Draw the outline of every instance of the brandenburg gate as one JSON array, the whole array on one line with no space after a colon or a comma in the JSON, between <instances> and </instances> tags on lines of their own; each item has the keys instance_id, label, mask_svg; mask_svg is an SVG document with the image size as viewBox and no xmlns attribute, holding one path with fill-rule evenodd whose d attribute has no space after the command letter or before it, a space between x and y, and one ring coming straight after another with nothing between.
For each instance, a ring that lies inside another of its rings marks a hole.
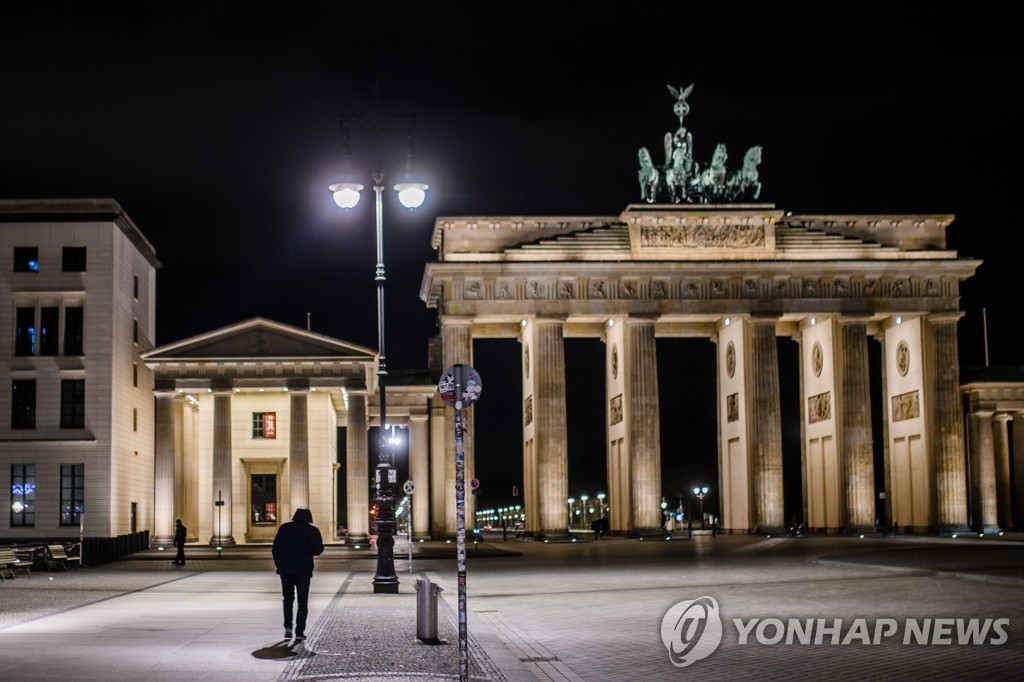
<instances>
[{"instance_id":1,"label":"brandenburg gate","mask_svg":"<svg viewBox=\"0 0 1024 682\"><path fill-rule=\"evenodd\" d=\"M607 479L612 533L656 533L661 523L661 451L655 339L662 337L708 338L716 344L720 525L723 532L768 532L784 528L781 421L776 337L787 336L799 342L803 517L810 530L855 532L875 529L874 439L884 440L886 516L904 527L952 532L967 529L967 478L959 381L957 332L960 284L975 273L980 261L961 258L945 246L949 215L791 215L769 204L629 204L619 216L567 217L440 217L432 238L440 259L426 265L420 297L439 312L444 364L471 363L474 338L516 338L521 345L523 474L527 532L547 536L567 533L564 512L568 490L564 338L597 337L605 343ZM868 343L882 345L883 433L872 433ZM472 421L466 436L467 477L473 474Z\"/></svg>"}]
</instances>

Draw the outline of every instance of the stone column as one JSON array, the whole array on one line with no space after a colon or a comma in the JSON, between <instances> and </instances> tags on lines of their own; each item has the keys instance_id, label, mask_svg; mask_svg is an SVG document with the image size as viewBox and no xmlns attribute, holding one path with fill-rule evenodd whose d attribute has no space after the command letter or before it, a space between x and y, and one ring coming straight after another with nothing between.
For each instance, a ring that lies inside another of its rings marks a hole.
<instances>
[{"instance_id":1,"label":"stone column","mask_svg":"<svg viewBox=\"0 0 1024 682\"><path fill-rule=\"evenodd\" d=\"M413 539L425 539L429 537L429 508L430 492L428 466L428 442L427 415L411 415L409 419L409 475L415 486L415 490L412 496L412 507Z\"/></svg>"},{"instance_id":2,"label":"stone column","mask_svg":"<svg viewBox=\"0 0 1024 682\"><path fill-rule=\"evenodd\" d=\"M995 532L997 528L997 517L995 459L993 437L993 420L991 412L973 412L969 415L971 482L971 528L981 532Z\"/></svg>"},{"instance_id":3,"label":"stone column","mask_svg":"<svg viewBox=\"0 0 1024 682\"><path fill-rule=\"evenodd\" d=\"M993 421L994 455L997 515L997 524L1000 529L1008 529L1013 527L1011 490L1011 476L1009 427L1010 415L1003 413L995 416Z\"/></svg>"},{"instance_id":4,"label":"stone column","mask_svg":"<svg viewBox=\"0 0 1024 682\"><path fill-rule=\"evenodd\" d=\"M154 534L150 542L154 545L168 545L173 541L175 513L175 448L173 412L176 408L174 391L156 391L155 457L154 486Z\"/></svg>"},{"instance_id":5,"label":"stone column","mask_svg":"<svg viewBox=\"0 0 1024 682\"><path fill-rule=\"evenodd\" d=\"M750 411L748 428L752 470L754 519L758 532L781 531L784 526L784 511L780 398L776 338L776 319L752 318L747 321L746 359Z\"/></svg>"},{"instance_id":6,"label":"stone column","mask_svg":"<svg viewBox=\"0 0 1024 682\"><path fill-rule=\"evenodd\" d=\"M446 520L448 489L447 484L447 442L453 438L453 434L447 431L447 413L449 409L435 392L429 401L430 409L430 460L429 465L430 477L429 481L430 519L429 526L431 539L442 539L446 534Z\"/></svg>"},{"instance_id":7,"label":"stone column","mask_svg":"<svg viewBox=\"0 0 1024 682\"><path fill-rule=\"evenodd\" d=\"M213 474L212 492L214 505L220 501L224 502L220 507L214 506L213 518L214 532L210 542L211 546L232 546L236 543L232 533L233 500L231 418L231 389L215 389L214 394Z\"/></svg>"},{"instance_id":8,"label":"stone column","mask_svg":"<svg viewBox=\"0 0 1024 682\"><path fill-rule=\"evenodd\" d=\"M1014 529L1019 531L1024 529L1024 413L1018 413L1013 414L1013 494L1012 498L1015 502L1013 521Z\"/></svg>"},{"instance_id":9,"label":"stone column","mask_svg":"<svg viewBox=\"0 0 1024 682\"><path fill-rule=\"evenodd\" d=\"M472 328L469 320L443 320L442 325L442 340L443 370L455 364L472 365ZM455 409L446 406L445 413L446 433L450 435L446 441L445 470L445 527L443 536L454 538L457 530L457 518L455 482L456 477L455 464ZM473 408L462 409L464 478L465 488L465 520L467 529L473 528L475 515L472 493L469 484L474 475L474 465ZM481 380L486 386L487 379L481 376Z\"/></svg>"},{"instance_id":10,"label":"stone column","mask_svg":"<svg viewBox=\"0 0 1024 682\"><path fill-rule=\"evenodd\" d=\"M840 397L838 402L845 474L846 526L849 531L859 532L874 531L875 507L869 376L866 319L840 318L837 327L841 341L841 355L839 359Z\"/></svg>"},{"instance_id":11,"label":"stone column","mask_svg":"<svg viewBox=\"0 0 1024 682\"><path fill-rule=\"evenodd\" d=\"M632 513L633 532L642 535L663 535L661 510L660 417L658 397L657 364L654 323L649 320L629 318L624 321L624 362L627 372L625 379L628 399Z\"/></svg>"},{"instance_id":12,"label":"stone column","mask_svg":"<svg viewBox=\"0 0 1024 682\"><path fill-rule=\"evenodd\" d=\"M348 402L346 432L346 512L348 533L345 544L350 545L366 545L369 540L369 489L367 433L368 429L367 406L367 397L363 394L350 393Z\"/></svg>"},{"instance_id":13,"label":"stone column","mask_svg":"<svg viewBox=\"0 0 1024 682\"><path fill-rule=\"evenodd\" d=\"M182 443L183 463L182 471L178 476L182 480L183 496L181 503L183 511L181 517L187 529L187 542L197 542L200 536L199 487L200 475L198 439L199 429L199 412L197 404L189 402L183 406L181 415L182 419L181 438Z\"/></svg>"},{"instance_id":14,"label":"stone column","mask_svg":"<svg viewBox=\"0 0 1024 682\"><path fill-rule=\"evenodd\" d=\"M929 317L925 329L932 352L927 356L925 374L933 379L925 384L931 387L932 393L929 405L934 436L933 442L935 466L937 518L940 532L967 531L967 485L959 377L957 323L961 313Z\"/></svg>"},{"instance_id":15,"label":"stone column","mask_svg":"<svg viewBox=\"0 0 1024 682\"><path fill-rule=\"evenodd\" d=\"M568 492L568 460L565 399L565 375L563 329L564 321L560 319L539 318L534 321L533 350L535 354L534 369L536 373L533 409L535 428L536 489L539 511L539 533L549 537L567 535L568 520L566 503Z\"/></svg>"},{"instance_id":16,"label":"stone column","mask_svg":"<svg viewBox=\"0 0 1024 682\"><path fill-rule=\"evenodd\" d=\"M309 495L308 416L307 391L302 389L290 389L290 431L289 454L289 500L292 513L297 509L302 508L308 509L310 504Z\"/></svg>"},{"instance_id":17,"label":"stone column","mask_svg":"<svg viewBox=\"0 0 1024 682\"><path fill-rule=\"evenodd\" d=\"M889 425L889 409L885 404L888 399L888 376L884 368L881 374L881 394L883 403L882 418L883 461L884 475L884 517L881 522L885 528L891 528L894 521L893 514L892 499L893 489L891 461L891 449ZM884 331L874 337L880 344L882 358L887 358L886 351L885 335Z\"/></svg>"}]
</instances>

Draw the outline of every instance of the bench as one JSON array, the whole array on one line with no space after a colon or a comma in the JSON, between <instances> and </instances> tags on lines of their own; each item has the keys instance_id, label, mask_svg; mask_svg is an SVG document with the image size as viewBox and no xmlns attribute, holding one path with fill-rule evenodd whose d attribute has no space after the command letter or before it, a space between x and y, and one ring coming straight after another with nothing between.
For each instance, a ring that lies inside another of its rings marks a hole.
<instances>
[{"instance_id":1,"label":"bench","mask_svg":"<svg viewBox=\"0 0 1024 682\"><path fill-rule=\"evenodd\" d=\"M30 562L23 561L17 557L12 547L0 547L0 576L6 582L8 575L12 578L16 578L16 571L20 569L24 571L31 577Z\"/></svg>"},{"instance_id":2,"label":"bench","mask_svg":"<svg viewBox=\"0 0 1024 682\"><path fill-rule=\"evenodd\" d=\"M54 566L58 567L62 570L66 570L69 564L80 566L80 556L69 556L63 544L51 544L47 546L51 562Z\"/></svg>"}]
</instances>

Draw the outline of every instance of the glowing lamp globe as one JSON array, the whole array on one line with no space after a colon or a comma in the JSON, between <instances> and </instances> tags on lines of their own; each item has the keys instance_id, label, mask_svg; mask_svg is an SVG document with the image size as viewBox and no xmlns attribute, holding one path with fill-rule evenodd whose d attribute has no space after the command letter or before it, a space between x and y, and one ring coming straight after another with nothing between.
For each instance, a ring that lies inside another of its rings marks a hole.
<instances>
[{"instance_id":1,"label":"glowing lamp globe","mask_svg":"<svg viewBox=\"0 0 1024 682\"><path fill-rule=\"evenodd\" d=\"M405 208L414 209L422 205L425 199L425 191L429 188L426 184L411 182L405 182L395 185L394 189L398 192L399 201Z\"/></svg>"},{"instance_id":2,"label":"glowing lamp globe","mask_svg":"<svg viewBox=\"0 0 1024 682\"><path fill-rule=\"evenodd\" d=\"M364 189L363 185L356 183L336 183L328 187L333 194L334 201L340 207L347 210L358 204L360 197L360 191Z\"/></svg>"}]
</instances>

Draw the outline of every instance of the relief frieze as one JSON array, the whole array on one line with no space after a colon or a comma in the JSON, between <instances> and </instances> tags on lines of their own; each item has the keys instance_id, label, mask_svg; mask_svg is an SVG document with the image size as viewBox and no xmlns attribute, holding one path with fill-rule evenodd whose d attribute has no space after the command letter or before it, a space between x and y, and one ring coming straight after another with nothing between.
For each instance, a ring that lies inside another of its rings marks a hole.
<instances>
[{"instance_id":1,"label":"relief frieze","mask_svg":"<svg viewBox=\"0 0 1024 682\"><path fill-rule=\"evenodd\" d=\"M817 422L826 421L831 419L830 391L818 395L812 396L808 399L808 423L812 424Z\"/></svg>"},{"instance_id":2,"label":"relief frieze","mask_svg":"<svg viewBox=\"0 0 1024 682\"><path fill-rule=\"evenodd\" d=\"M640 225L640 243L642 247L657 248L729 248L740 249L765 247L765 229L763 225L724 224L718 225L705 225Z\"/></svg>"},{"instance_id":3,"label":"relief frieze","mask_svg":"<svg viewBox=\"0 0 1024 682\"><path fill-rule=\"evenodd\" d=\"M727 422L734 422L739 420L739 406L738 393L734 393L727 396Z\"/></svg>"},{"instance_id":4,"label":"relief frieze","mask_svg":"<svg viewBox=\"0 0 1024 682\"><path fill-rule=\"evenodd\" d=\"M615 425L623 421L622 393L610 399L610 424Z\"/></svg>"},{"instance_id":5,"label":"relief frieze","mask_svg":"<svg viewBox=\"0 0 1024 682\"><path fill-rule=\"evenodd\" d=\"M892 418L893 422L903 421L920 417L920 408L918 391L915 390L904 394L896 395L892 397Z\"/></svg>"}]
</instances>

